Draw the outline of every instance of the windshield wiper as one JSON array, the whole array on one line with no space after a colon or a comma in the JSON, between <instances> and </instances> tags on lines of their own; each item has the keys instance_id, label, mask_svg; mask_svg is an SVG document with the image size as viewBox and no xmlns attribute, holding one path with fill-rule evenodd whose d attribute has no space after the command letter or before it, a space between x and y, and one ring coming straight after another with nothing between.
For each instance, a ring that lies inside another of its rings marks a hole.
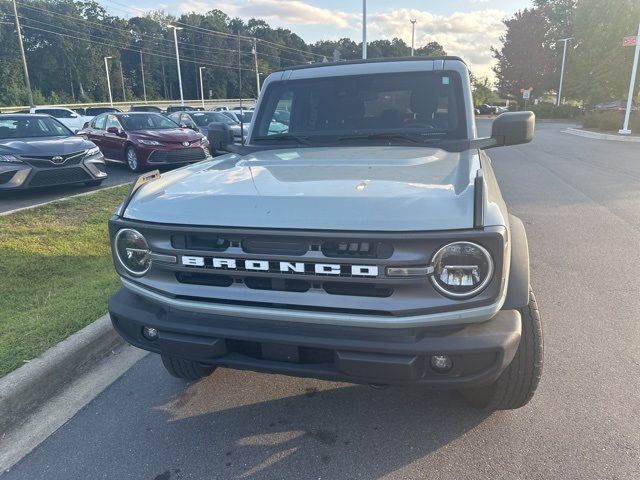
<instances>
[{"instance_id":1,"label":"windshield wiper","mask_svg":"<svg viewBox=\"0 0 640 480\"><path fill-rule=\"evenodd\" d=\"M438 138L447 134L443 132L428 134L416 133L412 134L408 133L402 133L382 132L379 133L347 135L338 137L338 140L342 141L355 140L377 140L382 139L395 140L406 140L411 142L420 144L440 139ZM415 138L418 137L423 137L426 136L429 138Z\"/></svg>"},{"instance_id":2,"label":"windshield wiper","mask_svg":"<svg viewBox=\"0 0 640 480\"><path fill-rule=\"evenodd\" d=\"M313 145L308 141L308 137L306 137L286 133L263 136L254 137L252 140L254 141L269 140L284 141L288 141L292 140L298 143L298 144L310 146Z\"/></svg>"}]
</instances>

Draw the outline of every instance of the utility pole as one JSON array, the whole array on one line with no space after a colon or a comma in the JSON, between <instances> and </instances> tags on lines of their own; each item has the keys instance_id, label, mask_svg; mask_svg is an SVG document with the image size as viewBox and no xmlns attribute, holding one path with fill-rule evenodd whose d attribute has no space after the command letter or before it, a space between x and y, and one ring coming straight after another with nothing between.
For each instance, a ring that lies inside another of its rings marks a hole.
<instances>
[{"instance_id":1,"label":"utility pole","mask_svg":"<svg viewBox=\"0 0 640 480\"><path fill-rule=\"evenodd\" d=\"M203 109L205 108L204 94L203 81L202 70L206 68L205 66L200 66L199 69L200 89L202 105Z\"/></svg>"},{"instance_id":2,"label":"utility pole","mask_svg":"<svg viewBox=\"0 0 640 480\"><path fill-rule=\"evenodd\" d=\"M140 50L140 57L141 73L143 89L143 96L145 104L147 103L146 86L145 82L144 69L142 53L142 50Z\"/></svg>"},{"instance_id":3,"label":"utility pole","mask_svg":"<svg viewBox=\"0 0 640 480\"><path fill-rule=\"evenodd\" d=\"M179 55L177 35L177 30L181 30L183 28L172 25L169 25L170 28L173 28L176 57L179 85L181 105L184 106L184 100L182 84Z\"/></svg>"},{"instance_id":4,"label":"utility pole","mask_svg":"<svg viewBox=\"0 0 640 480\"><path fill-rule=\"evenodd\" d=\"M568 41L572 40L574 37L570 37L561 39L557 42L563 42L564 46L563 47L563 54L561 70L560 82L558 92L557 101L556 105L559 107L561 105L561 101L562 95L561 97L562 89L564 72L566 56L567 46Z\"/></svg>"},{"instance_id":5,"label":"utility pole","mask_svg":"<svg viewBox=\"0 0 640 480\"><path fill-rule=\"evenodd\" d=\"M16 29L19 41L19 45L22 58L24 72L24 76L25 86L27 90L29 102L30 106L34 106L34 104L30 81L27 62L24 48L22 35L19 20L16 2L16 0L13 0L13 7L15 18Z\"/></svg>"},{"instance_id":6,"label":"utility pole","mask_svg":"<svg viewBox=\"0 0 640 480\"><path fill-rule=\"evenodd\" d=\"M626 135L630 135L629 123L632 106L633 95L635 87L635 81L637 73L638 65L640 54L640 23L638 29L638 34L636 38L636 44L631 76L624 122L623 127L619 132L619 134Z\"/></svg>"},{"instance_id":7,"label":"utility pole","mask_svg":"<svg viewBox=\"0 0 640 480\"><path fill-rule=\"evenodd\" d=\"M260 94L260 81L258 69L257 43L257 39L255 37L253 40L253 46L254 62L255 66L256 84L257 98Z\"/></svg>"},{"instance_id":8,"label":"utility pole","mask_svg":"<svg viewBox=\"0 0 640 480\"><path fill-rule=\"evenodd\" d=\"M126 102L125 86L124 81L123 68L121 60L119 63L120 69L121 79L123 98L123 102Z\"/></svg>"},{"instance_id":9,"label":"utility pole","mask_svg":"<svg viewBox=\"0 0 640 480\"><path fill-rule=\"evenodd\" d=\"M362 49L362 57L363 59L367 59L367 25L366 0L363 0L363 22L362 32L363 36Z\"/></svg>"},{"instance_id":10,"label":"utility pole","mask_svg":"<svg viewBox=\"0 0 640 480\"><path fill-rule=\"evenodd\" d=\"M412 58L414 56L415 46L415 25L417 20L415 19L411 19L410 21L412 25L412 31L411 50L411 54Z\"/></svg>"},{"instance_id":11,"label":"utility pole","mask_svg":"<svg viewBox=\"0 0 640 480\"><path fill-rule=\"evenodd\" d=\"M109 56L105 56L104 59L105 69L107 82L109 99L110 104L113 108L113 102L111 90L110 78L109 73L108 64L107 60L113 57Z\"/></svg>"}]
</instances>

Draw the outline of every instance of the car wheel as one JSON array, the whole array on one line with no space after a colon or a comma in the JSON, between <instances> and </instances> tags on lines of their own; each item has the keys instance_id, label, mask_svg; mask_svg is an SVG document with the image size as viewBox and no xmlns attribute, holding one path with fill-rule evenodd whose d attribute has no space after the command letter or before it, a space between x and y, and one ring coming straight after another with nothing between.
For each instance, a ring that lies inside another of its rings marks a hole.
<instances>
[{"instance_id":1,"label":"car wheel","mask_svg":"<svg viewBox=\"0 0 640 480\"><path fill-rule=\"evenodd\" d=\"M522 329L520 342L514 358L510 364L493 384L483 387L460 390L461 395L474 407L484 411L507 410L520 408L527 404L533 396L537 388L541 376L543 363L543 344L542 325L538 308L534 293L529 291L529 304L525 307L519 309L521 315Z\"/></svg>"},{"instance_id":2,"label":"car wheel","mask_svg":"<svg viewBox=\"0 0 640 480\"><path fill-rule=\"evenodd\" d=\"M208 376L217 368L213 366L205 366L197 362L166 355L161 355L162 361L165 368L172 376L183 379L190 380L196 380Z\"/></svg>"},{"instance_id":3,"label":"car wheel","mask_svg":"<svg viewBox=\"0 0 640 480\"><path fill-rule=\"evenodd\" d=\"M101 179L97 180L93 180L84 182L84 185L90 187L99 186L102 184L103 180Z\"/></svg>"},{"instance_id":4,"label":"car wheel","mask_svg":"<svg viewBox=\"0 0 640 480\"><path fill-rule=\"evenodd\" d=\"M135 172L139 172L141 169L138 157L133 146L129 146L126 150L126 158L127 164L131 171Z\"/></svg>"}]
</instances>

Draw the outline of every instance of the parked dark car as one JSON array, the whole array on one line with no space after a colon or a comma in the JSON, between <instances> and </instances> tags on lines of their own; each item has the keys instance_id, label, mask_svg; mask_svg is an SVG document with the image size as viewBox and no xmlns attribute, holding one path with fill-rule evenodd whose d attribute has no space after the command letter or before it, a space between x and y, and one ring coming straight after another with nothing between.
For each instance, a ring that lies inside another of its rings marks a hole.
<instances>
[{"instance_id":1,"label":"parked dark car","mask_svg":"<svg viewBox=\"0 0 640 480\"><path fill-rule=\"evenodd\" d=\"M496 114L496 108L497 107L486 104L480 104L482 105L478 105L475 107L479 113L479 114L484 115L492 115Z\"/></svg>"},{"instance_id":2,"label":"parked dark car","mask_svg":"<svg viewBox=\"0 0 640 480\"><path fill-rule=\"evenodd\" d=\"M123 111L115 107L89 107L85 109L85 116L96 116L103 113L112 113L119 112Z\"/></svg>"},{"instance_id":3,"label":"parked dark car","mask_svg":"<svg viewBox=\"0 0 640 480\"><path fill-rule=\"evenodd\" d=\"M5 114L0 117L0 191L69 184L99 185L107 176L103 155L94 143L72 133L67 127L51 116L39 114Z\"/></svg>"},{"instance_id":4,"label":"parked dark car","mask_svg":"<svg viewBox=\"0 0 640 480\"><path fill-rule=\"evenodd\" d=\"M181 105L177 106L168 106L166 110L167 115L168 114L176 112L187 111L191 111L195 110L195 108L190 106L184 105Z\"/></svg>"},{"instance_id":5,"label":"parked dark car","mask_svg":"<svg viewBox=\"0 0 640 480\"><path fill-rule=\"evenodd\" d=\"M163 113L162 109L156 106L150 105L132 105L129 111L132 112L137 112L158 113Z\"/></svg>"},{"instance_id":6,"label":"parked dark car","mask_svg":"<svg viewBox=\"0 0 640 480\"><path fill-rule=\"evenodd\" d=\"M188 112L175 112L168 117L182 126L198 131L208 137L208 126L212 123L223 123L229 126L234 135L234 142L241 143L242 137L241 127L239 123L233 120L221 112L211 111L192 111Z\"/></svg>"},{"instance_id":7,"label":"parked dark car","mask_svg":"<svg viewBox=\"0 0 640 480\"><path fill-rule=\"evenodd\" d=\"M102 114L93 119L87 128L80 133L97 145L108 160L127 164L132 171L139 171L148 166L173 165L185 164L202 160L210 157L208 140L204 135L189 128L182 128L172 120L161 114L140 112L124 112L120 113Z\"/></svg>"}]
</instances>

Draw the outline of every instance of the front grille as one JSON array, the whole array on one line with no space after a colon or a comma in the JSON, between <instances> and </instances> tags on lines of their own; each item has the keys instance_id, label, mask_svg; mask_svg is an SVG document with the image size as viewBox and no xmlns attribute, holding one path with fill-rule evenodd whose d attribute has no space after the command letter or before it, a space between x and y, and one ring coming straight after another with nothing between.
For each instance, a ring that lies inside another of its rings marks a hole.
<instances>
[{"instance_id":1,"label":"front grille","mask_svg":"<svg viewBox=\"0 0 640 480\"><path fill-rule=\"evenodd\" d=\"M167 151L155 151L150 155L149 160L150 163L176 163L196 161L203 160L207 158L205 151L200 147L193 147L191 148L185 148Z\"/></svg>"},{"instance_id":2,"label":"front grille","mask_svg":"<svg viewBox=\"0 0 640 480\"><path fill-rule=\"evenodd\" d=\"M48 186L86 181L92 178L85 170L79 167L73 167L75 168L56 169L40 171L36 172L36 173L29 183L30 186Z\"/></svg>"},{"instance_id":3,"label":"front grille","mask_svg":"<svg viewBox=\"0 0 640 480\"><path fill-rule=\"evenodd\" d=\"M0 174L0 184L5 184L9 182L12 179L16 172L14 171L10 171Z\"/></svg>"},{"instance_id":4,"label":"front grille","mask_svg":"<svg viewBox=\"0 0 640 480\"><path fill-rule=\"evenodd\" d=\"M36 155L32 155L21 157L21 160L37 168L67 167L80 164L86 152L82 151L63 155L59 155L64 160L57 162L52 161L54 156L50 155L42 156Z\"/></svg>"}]
</instances>

